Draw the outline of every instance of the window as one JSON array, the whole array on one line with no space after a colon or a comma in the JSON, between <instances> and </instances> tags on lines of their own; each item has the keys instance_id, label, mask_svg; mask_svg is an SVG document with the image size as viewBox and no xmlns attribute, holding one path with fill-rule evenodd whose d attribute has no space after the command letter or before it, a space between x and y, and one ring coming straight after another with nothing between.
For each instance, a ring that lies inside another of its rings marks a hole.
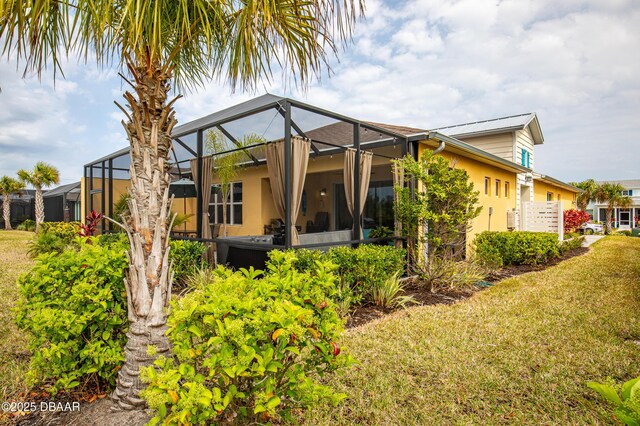
<instances>
[{"instance_id":1,"label":"window","mask_svg":"<svg viewBox=\"0 0 640 426\"><path fill-rule=\"evenodd\" d=\"M485 195L489 195L490 187L490 179L489 177L485 177L484 182L484 191Z\"/></svg>"},{"instance_id":2,"label":"window","mask_svg":"<svg viewBox=\"0 0 640 426\"><path fill-rule=\"evenodd\" d=\"M553 193L551 192L547 192L547 199L548 203L549 201L553 201Z\"/></svg>"},{"instance_id":3,"label":"window","mask_svg":"<svg viewBox=\"0 0 640 426\"><path fill-rule=\"evenodd\" d=\"M531 155L529 151L523 148L521 150L521 165L528 168L531 168L531 159L530 155Z\"/></svg>"},{"instance_id":4,"label":"window","mask_svg":"<svg viewBox=\"0 0 640 426\"><path fill-rule=\"evenodd\" d=\"M510 189L509 182L505 182L504 187L504 196L507 198L511 197L510 196Z\"/></svg>"},{"instance_id":5,"label":"window","mask_svg":"<svg viewBox=\"0 0 640 426\"><path fill-rule=\"evenodd\" d=\"M236 225L242 224L242 197L242 182L231 183L231 188L227 205L227 224ZM209 220L211 224L221 224L223 221L222 207L223 209L222 196L220 189L220 185L212 185L211 190L211 195L209 207Z\"/></svg>"},{"instance_id":6,"label":"window","mask_svg":"<svg viewBox=\"0 0 640 426\"><path fill-rule=\"evenodd\" d=\"M495 181L495 193L496 197L500 197L501 180L497 179Z\"/></svg>"},{"instance_id":7,"label":"window","mask_svg":"<svg viewBox=\"0 0 640 426\"><path fill-rule=\"evenodd\" d=\"M389 181L375 181L370 183L366 198L366 200L360 200L365 203L362 215L363 219L363 229L371 229L381 226L385 226L393 230L394 224L393 199L394 195L393 182ZM353 219L347 207L344 188L344 184L335 184L334 191L334 212L336 227L337 230L353 228Z\"/></svg>"},{"instance_id":8,"label":"window","mask_svg":"<svg viewBox=\"0 0 640 426\"><path fill-rule=\"evenodd\" d=\"M621 194L624 196L632 196L632 190L623 190Z\"/></svg>"}]
</instances>

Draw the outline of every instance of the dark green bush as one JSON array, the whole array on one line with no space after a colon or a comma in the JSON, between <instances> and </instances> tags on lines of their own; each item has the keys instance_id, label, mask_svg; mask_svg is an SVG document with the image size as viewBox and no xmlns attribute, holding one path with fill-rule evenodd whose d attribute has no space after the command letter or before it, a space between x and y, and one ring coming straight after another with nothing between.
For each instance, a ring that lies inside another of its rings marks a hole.
<instances>
[{"instance_id":1,"label":"dark green bush","mask_svg":"<svg viewBox=\"0 0 640 426\"><path fill-rule=\"evenodd\" d=\"M16 310L16 321L18 326L30 334L29 348L33 352L28 380L32 384L45 384L53 394L62 389L69 389L91 382L98 382L103 388L115 385L117 368L124 361L123 350L127 326L126 307L126 297L123 280L127 262L124 252L92 244L83 243L78 250L45 254L39 257L33 269L18 279L21 295Z\"/></svg>"},{"instance_id":2,"label":"dark green bush","mask_svg":"<svg viewBox=\"0 0 640 426\"><path fill-rule=\"evenodd\" d=\"M54 233L42 232L35 235L33 239L28 244L28 249L27 251L30 256L34 258L42 254L55 253L53 254L62 253L68 245L68 242Z\"/></svg>"},{"instance_id":3,"label":"dark green bush","mask_svg":"<svg viewBox=\"0 0 640 426\"><path fill-rule=\"evenodd\" d=\"M188 276L195 273L197 269L206 266L206 262L201 258L207 247L202 243L196 241L180 240L171 240L170 243L171 248L169 258L173 262L174 282L178 287L182 287Z\"/></svg>"},{"instance_id":4,"label":"dark green bush","mask_svg":"<svg viewBox=\"0 0 640 426\"><path fill-rule=\"evenodd\" d=\"M474 253L479 262L483 264L494 264L502 262L502 265L539 264L547 263L551 259L559 256L560 250L557 235L552 233L532 232L493 232L485 231L476 236L474 243Z\"/></svg>"},{"instance_id":5,"label":"dark green bush","mask_svg":"<svg viewBox=\"0 0 640 426\"><path fill-rule=\"evenodd\" d=\"M330 260L338 266L338 273L343 281L353 289L356 295L370 301L373 288L382 284L397 273L403 274L406 258L406 251L394 247L363 244L354 249L350 247L337 247L330 250L327 254Z\"/></svg>"},{"instance_id":6,"label":"dark green bush","mask_svg":"<svg viewBox=\"0 0 640 426\"><path fill-rule=\"evenodd\" d=\"M30 219L26 219L16 227L17 230L26 231L35 231L36 226L36 222L35 221Z\"/></svg>"},{"instance_id":7,"label":"dark green bush","mask_svg":"<svg viewBox=\"0 0 640 426\"><path fill-rule=\"evenodd\" d=\"M43 222L41 225L41 232L56 235L67 243L71 243L75 238L79 236L80 228L80 222Z\"/></svg>"},{"instance_id":8,"label":"dark green bush","mask_svg":"<svg viewBox=\"0 0 640 426\"><path fill-rule=\"evenodd\" d=\"M583 244L585 240L584 236L575 236L575 237L563 241L560 245L560 253L562 254L575 249L582 247Z\"/></svg>"},{"instance_id":9,"label":"dark green bush","mask_svg":"<svg viewBox=\"0 0 640 426\"><path fill-rule=\"evenodd\" d=\"M107 247L111 247L118 246L124 249L128 248L128 240L126 234L120 232L115 233L102 234L97 237L98 243L99 245Z\"/></svg>"},{"instance_id":10,"label":"dark green bush","mask_svg":"<svg viewBox=\"0 0 640 426\"><path fill-rule=\"evenodd\" d=\"M298 272L292 264L297 260L293 252L273 251L264 278L259 278L262 272L242 270L234 272L220 268L215 271L209 284L172 303L168 334L177 360L159 359L154 366L143 370L143 377L150 383L142 395L157 414L150 424L211 424L231 420L243 424L262 424L272 421L292 421L292 410L307 406L320 400L338 402L345 397L318 382L323 374L346 364L350 360L340 349L336 341L344 329L332 300L337 287L332 265L326 261L318 261L312 273Z\"/></svg>"}]
</instances>

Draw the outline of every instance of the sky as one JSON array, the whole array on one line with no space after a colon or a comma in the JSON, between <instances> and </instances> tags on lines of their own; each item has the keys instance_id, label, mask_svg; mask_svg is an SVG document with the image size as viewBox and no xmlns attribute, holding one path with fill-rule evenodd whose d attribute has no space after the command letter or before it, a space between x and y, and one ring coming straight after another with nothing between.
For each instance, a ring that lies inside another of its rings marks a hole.
<instances>
[{"instance_id":1,"label":"sky","mask_svg":"<svg viewBox=\"0 0 640 426\"><path fill-rule=\"evenodd\" d=\"M536 171L566 181L640 178L638 154L640 141L640 1L634 0L429 0L386 1L367 0L365 19L357 23L352 43L330 60L331 73L325 72L304 91L275 74L271 81L263 81L254 93L234 93L223 83L215 81L175 103L179 125L267 92L293 98L358 119L427 129L536 111L546 141L535 148ZM82 64L71 58L64 63L65 79L52 80L50 71L40 80L31 75L24 78L19 64L0 58L0 175L14 176L19 168L31 169L37 161L48 161L61 171L61 185L80 180L83 165L128 145L120 122L122 114L112 101L122 99L123 84L115 69L97 69L94 63Z\"/></svg>"}]
</instances>

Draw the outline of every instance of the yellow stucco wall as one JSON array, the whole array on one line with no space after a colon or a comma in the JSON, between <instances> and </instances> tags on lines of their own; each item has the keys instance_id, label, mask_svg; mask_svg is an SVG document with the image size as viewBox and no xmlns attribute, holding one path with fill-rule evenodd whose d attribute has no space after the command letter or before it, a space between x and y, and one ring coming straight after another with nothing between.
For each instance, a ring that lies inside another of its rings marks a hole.
<instances>
[{"instance_id":1,"label":"yellow stucco wall","mask_svg":"<svg viewBox=\"0 0 640 426\"><path fill-rule=\"evenodd\" d=\"M482 209L481 213L472 223L472 228L467 235L467 245L471 244L476 234L487 230L496 231L507 231L507 212L516 208L516 173L505 170L462 155L449 152L445 149L440 155L451 161L454 166L466 170L475 189L480 192L478 202ZM490 179L489 192L485 194L484 188L485 176ZM423 154L426 149L432 148L422 143L419 146L419 156ZM495 185L496 179L500 180L500 193L498 197L495 192ZM505 182L509 183L509 195L505 196ZM491 207L493 211L490 218L489 211Z\"/></svg>"},{"instance_id":2,"label":"yellow stucco wall","mask_svg":"<svg viewBox=\"0 0 640 426\"><path fill-rule=\"evenodd\" d=\"M547 201L547 194L551 192L552 201L563 201L563 210L575 209L576 207L575 196L577 193L556 185L536 179L534 181L534 201L539 202Z\"/></svg>"}]
</instances>

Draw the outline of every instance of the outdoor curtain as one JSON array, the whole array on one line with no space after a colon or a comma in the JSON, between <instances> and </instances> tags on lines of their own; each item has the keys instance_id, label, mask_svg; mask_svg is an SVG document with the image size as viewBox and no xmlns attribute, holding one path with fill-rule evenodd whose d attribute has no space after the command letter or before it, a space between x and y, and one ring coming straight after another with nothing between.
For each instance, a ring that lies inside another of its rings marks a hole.
<instances>
[{"instance_id":1,"label":"outdoor curtain","mask_svg":"<svg viewBox=\"0 0 640 426\"><path fill-rule=\"evenodd\" d=\"M353 218L354 226L354 232L358 226L360 238L363 238L361 224L356 220L356 216L361 215L364 209L366 198L368 192L370 180L373 154L371 152L361 151L360 160L360 174L359 178L360 184L360 212L356 215L354 212L355 197L354 182L354 177L357 151L349 147L345 152L344 163L344 185L347 204L348 209Z\"/></svg>"},{"instance_id":2,"label":"outdoor curtain","mask_svg":"<svg viewBox=\"0 0 640 426\"><path fill-rule=\"evenodd\" d=\"M310 142L300 137L291 137L292 153L291 176L291 241L293 245L299 245L299 239L295 223L300 210L302 196L307 170L310 147ZM274 202L277 211L281 219L286 222L285 217L285 186L284 182L285 170L285 161L284 157L285 143L283 139L266 145L266 156L268 173Z\"/></svg>"},{"instance_id":3,"label":"outdoor curtain","mask_svg":"<svg viewBox=\"0 0 640 426\"><path fill-rule=\"evenodd\" d=\"M191 159L190 163L192 174L198 193L202 193L202 234L201 238L208 239L206 238L211 238L211 229L209 219L209 207L211 191L213 158L210 156L202 157L202 167L203 175L200 189L197 187L198 177L197 159Z\"/></svg>"},{"instance_id":4,"label":"outdoor curtain","mask_svg":"<svg viewBox=\"0 0 640 426\"><path fill-rule=\"evenodd\" d=\"M396 189L396 187L404 188L404 166L402 162L398 161L393 163L393 173L394 195L394 205L398 205L399 199L398 192ZM394 237L402 237L402 223L394 213ZM400 240L396 240L395 245L401 248L402 244Z\"/></svg>"}]
</instances>

